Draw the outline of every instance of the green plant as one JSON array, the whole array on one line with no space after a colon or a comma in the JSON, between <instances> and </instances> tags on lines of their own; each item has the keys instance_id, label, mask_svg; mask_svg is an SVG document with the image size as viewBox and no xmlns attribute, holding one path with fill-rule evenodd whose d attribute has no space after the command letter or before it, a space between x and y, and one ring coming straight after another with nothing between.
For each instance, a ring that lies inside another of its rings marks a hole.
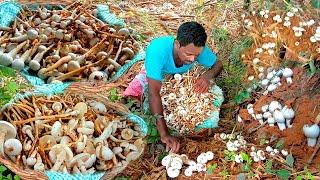
<instances>
[{"instance_id":1,"label":"green plant","mask_svg":"<svg viewBox=\"0 0 320 180\"><path fill-rule=\"evenodd\" d=\"M275 148L279 149L283 149L284 147L284 141L285 140L281 139L276 143Z\"/></svg>"},{"instance_id":2,"label":"green plant","mask_svg":"<svg viewBox=\"0 0 320 180\"><path fill-rule=\"evenodd\" d=\"M251 165L253 161L252 160L248 154L244 152L240 152L242 153L240 154L244 162L245 162L242 167L242 170L246 172L250 172L251 170Z\"/></svg>"},{"instance_id":3,"label":"green plant","mask_svg":"<svg viewBox=\"0 0 320 180\"><path fill-rule=\"evenodd\" d=\"M272 162L273 164L272 160L268 160L265 165L266 166L265 171L266 173L270 174L275 175L280 179L289 179L291 175L290 176L290 171L286 169L284 169L274 170L272 167Z\"/></svg>"},{"instance_id":4,"label":"green plant","mask_svg":"<svg viewBox=\"0 0 320 180\"><path fill-rule=\"evenodd\" d=\"M0 66L0 106L2 106L9 102L14 96L18 93L19 89L24 88L24 85L20 85L15 82L14 82L16 75L16 71L11 68Z\"/></svg>"},{"instance_id":5,"label":"green plant","mask_svg":"<svg viewBox=\"0 0 320 180\"><path fill-rule=\"evenodd\" d=\"M8 169L3 165L0 165L0 180L20 180L20 177L17 175L15 175Z\"/></svg>"},{"instance_id":6,"label":"green plant","mask_svg":"<svg viewBox=\"0 0 320 180\"><path fill-rule=\"evenodd\" d=\"M215 171L218 165L215 163L210 165L209 165L207 169L207 174L210 175Z\"/></svg>"},{"instance_id":7,"label":"green plant","mask_svg":"<svg viewBox=\"0 0 320 180\"><path fill-rule=\"evenodd\" d=\"M114 102L120 99L120 98L117 88L112 88L109 93L108 97L110 100L110 101Z\"/></svg>"},{"instance_id":8,"label":"green plant","mask_svg":"<svg viewBox=\"0 0 320 180\"><path fill-rule=\"evenodd\" d=\"M156 122L159 118L160 120L160 116L155 116L153 115L149 112L146 113L140 116L146 121L148 127L147 138L147 143L151 143L149 144L156 143L159 139L160 141L160 135L157 129Z\"/></svg>"},{"instance_id":9,"label":"green plant","mask_svg":"<svg viewBox=\"0 0 320 180\"><path fill-rule=\"evenodd\" d=\"M227 169L225 168L219 173L222 177L223 176L224 179L228 179L228 178L230 175Z\"/></svg>"},{"instance_id":10,"label":"green plant","mask_svg":"<svg viewBox=\"0 0 320 180\"><path fill-rule=\"evenodd\" d=\"M129 177L116 177L115 180L131 180L131 178Z\"/></svg>"},{"instance_id":11,"label":"green plant","mask_svg":"<svg viewBox=\"0 0 320 180\"><path fill-rule=\"evenodd\" d=\"M235 161L235 159L236 153L232 151L226 150L224 150L224 157L226 158L223 158L227 161Z\"/></svg>"}]
</instances>

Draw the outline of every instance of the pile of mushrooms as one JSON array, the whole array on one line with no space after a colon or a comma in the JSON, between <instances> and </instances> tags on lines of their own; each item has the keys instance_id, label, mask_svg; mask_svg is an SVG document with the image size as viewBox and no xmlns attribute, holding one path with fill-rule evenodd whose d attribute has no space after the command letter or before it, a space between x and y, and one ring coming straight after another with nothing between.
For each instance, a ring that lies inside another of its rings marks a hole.
<instances>
[{"instance_id":1,"label":"pile of mushrooms","mask_svg":"<svg viewBox=\"0 0 320 180\"><path fill-rule=\"evenodd\" d=\"M254 110L253 104L248 104L247 106L247 110L250 115L261 124L269 123L269 126L273 126L276 122L278 126L281 131L282 131L287 128L291 128L292 126L292 121L295 115L295 113L293 109L289 106L285 105L286 106L280 105L282 104L277 101L272 101L271 103L263 106L261 108L256 114Z\"/></svg>"},{"instance_id":2,"label":"pile of mushrooms","mask_svg":"<svg viewBox=\"0 0 320 180\"><path fill-rule=\"evenodd\" d=\"M193 132L196 126L206 120L215 109L212 102L215 96L211 93L204 93L200 94L194 93L193 89L193 85L192 81L198 77L201 73L196 73L198 68L196 68L183 75L177 74L173 76L168 76L164 82L160 92L163 106L164 106L164 118L166 119L168 126L183 133Z\"/></svg>"},{"instance_id":3,"label":"pile of mushrooms","mask_svg":"<svg viewBox=\"0 0 320 180\"><path fill-rule=\"evenodd\" d=\"M33 97L17 101L11 106L1 112L0 116L3 120L0 123L0 153L7 156L15 163L27 169L42 171L48 170L69 173L92 173L96 171L104 171L122 168L123 169L127 166L129 162L137 159L143 151L145 143L142 139L145 136L140 131L138 126L128 120L126 116L120 116L111 109L107 109L102 102L95 101L72 95L67 95L63 97L55 96L49 98L43 97Z\"/></svg>"},{"instance_id":4,"label":"pile of mushrooms","mask_svg":"<svg viewBox=\"0 0 320 180\"><path fill-rule=\"evenodd\" d=\"M205 153L202 153L198 156L196 161L190 160L187 155L183 154L179 155L177 154L171 153L163 158L161 162L163 166L167 167L166 168L167 174L170 178L175 178L179 176L180 172L180 171L183 167L183 165L187 165L188 166L184 171L184 175L187 176L191 176L193 172L199 172L206 171L206 163L214 158L214 156L213 152L209 151Z\"/></svg>"},{"instance_id":5,"label":"pile of mushrooms","mask_svg":"<svg viewBox=\"0 0 320 180\"><path fill-rule=\"evenodd\" d=\"M139 49L138 44L132 37L128 28L115 29L99 20L95 15L97 14L96 9L88 9L78 3L74 3L63 10L49 10L44 7L39 7L38 11L31 11L28 9L23 9L21 13L17 18L11 28L0 32L0 44L1 48L0 53L0 65L8 66L21 71L27 64L30 70L37 74L41 79L46 79L48 83L69 80L78 80L84 78L91 80L107 80L123 65L131 60L135 54Z\"/></svg>"}]
</instances>

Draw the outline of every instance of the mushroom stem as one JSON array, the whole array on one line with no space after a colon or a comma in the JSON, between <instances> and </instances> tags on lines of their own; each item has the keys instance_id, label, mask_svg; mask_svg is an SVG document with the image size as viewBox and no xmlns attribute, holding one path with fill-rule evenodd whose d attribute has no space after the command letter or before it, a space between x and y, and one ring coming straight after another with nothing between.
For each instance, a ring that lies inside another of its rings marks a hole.
<instances>
[{"instance_id":1,"label":"mushroom stem","mask_svg":"<svg viewBox=\"0 0 320 180\"><path fill-rule=\"evenodd\" d=\"M4 140L6 133L5 129L4 132L0 132L0 155L4 156Z\"/></svg>"}]
</instances>

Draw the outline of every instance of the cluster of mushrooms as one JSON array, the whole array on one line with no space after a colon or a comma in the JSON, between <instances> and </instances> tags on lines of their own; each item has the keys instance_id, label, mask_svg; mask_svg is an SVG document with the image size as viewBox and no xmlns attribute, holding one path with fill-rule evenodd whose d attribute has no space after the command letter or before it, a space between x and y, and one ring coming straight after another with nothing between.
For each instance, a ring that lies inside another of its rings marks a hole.
<instances>
[{"instance_id":1,"label":"cluster of mushrooms","mask_svg":"<svg viewBox=\"0 0 320 180\"><path fill-rule=\"evenodd\" d=\"M204 93L200 94L194 93L193 88L194 84L193 81L201 74L195 72L199 71L195 68L184 75L179 74L175 74L173 77L171 76L166 77L166 79L162 87L160 92L163 106L164 106L164 118L166 119L168 126L182 133L186 133L193 132L196 126L200 124L210 116L210 115L215 109L212 102L215 96L211 93Z\"/></svg>"},{"instance_id":2,"label":"cluster of mushrooms","mask_svg":"<svg viewBox=\"0 0 320 180\"><path fill-rule=\"evenodd\" d=\"M120 116L113 110L106 107L104 103L94 100L89 100L74 96L68 95L64 97L54 96L50 98L42 97L33 97L17 101L11 106L3 110L0 115L3 120L0 121L0 154L10 159L19 166L29 169L40 171L56 171L68 173L92 173L96 171L104 171L116 169L124 169L130 161L137 159L143 151L145 144L143 140L144 134L141 133L138 126L128 120L126 116Z\"/></svg>"},{"instance_id":3,"label":"cluster of mushrooms","mask_svg":"<svg viewBox=\"0 0 320 180\"><path fill-rule=\"evenodd\" d=\"M17 70L21 70L28 64L29 70L38 75L41 79L45 79L49 83L56 83L68 80L80 80L84 78L91 80L107 80L123 65L131 60L135 54L139 49L138 44L131 35L131 31L126 28L114 28L106 24L97 18L97 9L87 8L82 4L74 3L61 10L49 10L44 7L40 7L35 11L31 11L27 7L23 9L10 28L2 28L0 31L0 65L9 66Z\"/></svg>"},{"instance_id":4,"label":"cluster of mushrooms","mask_svg":"<svg viewBox=\"0 0 320 180\"><path fill-rule=\"evenodd\" d=\"M214 158L214 153L210 151L204 153L202 153L198 156L196 161L190 160L187 155L183 154L179 155L177 154L171 153L163 158L161 162L164 167L165 165L167 173L170 178L175 178L179 176L180 172L180 171L183 167L184 164L188 166L184 171L184 175L189 177L190 176L191 176L193 172L199 172L206 171L206 163Z\"/></svg>"},{"instance_id":5,"label":"cluster of mushrooms","mask_svg":"<svg viewBox=\"0 0 320 180\"><path fill-rule=\"evenodd\" d=\"M312 19L301 18L304 16L299 16L300 11L297 8L293 7L290 11L286 12L264 10L260 10L257 14L254 10L249 14L243 14L242 17L244 22L244 26L247 30L247 34L254 38L254 45L245 52L242 56L244 62L250 67L249 80L258 79L263 79L265 69L269 67L278 67L280 63L282 56L286 56L287 58L306 63L309 57L304 57L300 55L300 52L305 52L312 57L316 57L320 50L318 43L320 40L320 28L319 23ZM275 89L275 86L271 86L270 89Z\"/></svg>"},{"instance_id":6,"label":"cluster of mushrooms","mask_svg":"<svg viewBox=\"0 0 320 180\"><path fill-rule=\"evenodd\" d=\"M263 72L259 73L259 77L260 81L258 83L265 91L262 93L265 95L274 91L280 86L282 85L281 82L281 77L285 78L285 82L289 84L291 84L293 83L292 76L293 78L293 73L292 69L288 68L281 68L277 70L272 68L268 68L267 70L267 74L265 75ZM254 76L249 76L248 79L250 81L254 80ZM249 93L250 92L257 86L252 86L254 87L248 88Z\"/></svg>"},{"instance_id":7,"label":"cluster of mushrooms","mask_svg":"<svg viewBox=\"0 0 320 180\"><path fill-rule=\"evenodd\" d=\"M219 139L223 141L227 141L226 145L228 151L236 152L240 151L240 153L235 153L234 157L232 158L236 163L240 164L244 162L244 159L242 153L243 151L247 151L247 143L243 136L241 135L229 134L221 133L216 135ZM288 151L284 149L280 150L276 148L272 148L271 146L266 146L265 150L260 147L258 148L254 146L251 146L250 151L248 153L254 162L266 161L266 155L268 154L271 156L276 156L281 153L285 158L288 154ZM268 143L268 141L265 142Z\"/></svg>"},{"instance_id":8,"label":"cluster of mushrooms","mask_svg":"<svg viewBox=\"0 0 320 180\"><path fill-rule=\"evenodd\" d=\"M277 101L273 101L269 104L267 104L261 107L261 111L260 109L256 114L252 103L247 105L247 110L250 115L261 124L268 123L270 127L271 126L275 126L274 125L276 122L278 126L281 131L285 130L287 128L291 128L292 126L292 119L294 118L295 114L294 110L289 106L285 105L286 106L281 105L281 103Z\"/></svg>"}]
</instances>

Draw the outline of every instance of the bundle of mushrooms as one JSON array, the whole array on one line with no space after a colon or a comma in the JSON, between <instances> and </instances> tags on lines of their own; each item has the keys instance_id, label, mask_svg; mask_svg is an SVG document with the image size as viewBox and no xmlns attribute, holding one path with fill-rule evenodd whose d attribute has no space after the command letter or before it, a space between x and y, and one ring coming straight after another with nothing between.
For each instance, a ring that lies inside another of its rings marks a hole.
<instances>
[{"instance_id":1,"label":"bundle of mushrooms","mask_svg":"<svg viewBox=\"0 0 320 180\"><path fill-rule=\"evenodd\" d=\"M0 121L0 154L10 159L19 166L23 166L26 169L31 169L41 171L49 170L70 173L92 173L99 170L103 171L117 169L124 169L129 162L138 158L143 151L145 143L142 139L144 135L139 131L139 127L133 123L127 120L127 116L120 116L111 109L106 107L104 103L71 95L67 95L63 97L55 96L50 98L40 97L33 97L17 101L11 106L3 110L0 115L3 120Z\"/></svg>"},{"instance_id":2,"label":"bundle of mushrooms","mask_svg":"<svg viewBox=\"0 0 320 180\"><path fill-rule=\"evenodd\" d=\"M121 66L130 61L138 50L138 44L132 37L128 28L114 29L97 18L97 9L87 8L83 5L75 3L61 10L49 10L44 7L39 7L36 11L32 11L25 7L16 19L11 28L0 28L0 64L6 66L10 66L15 69L22 70L26 65L42 79L47 79L47 83L69 80L80 80L84 78L89 78L89 80L108 80Z\"/></svg>"},{"instance_id":3,"label":"bundle of mushrooms","mask_svg":"<svg viewBox=\"0 0 320 180\"><path fill-rule=\"evenodd\" d=\"M184 75L176 74L173 77L171 76L166 77L166 79L162 87L160 92L164 109L164 118L166 119L168 126L182 133L194 132L195 127L200 124L210 116L210 115L215 109L212 102L215 96L211 93L204 93L200 94L194 93L193 86L194 88L194 80L198 78L202 73L196 73L200 71L200 69L198 66Z\"/></svg>"}]
</instances>

